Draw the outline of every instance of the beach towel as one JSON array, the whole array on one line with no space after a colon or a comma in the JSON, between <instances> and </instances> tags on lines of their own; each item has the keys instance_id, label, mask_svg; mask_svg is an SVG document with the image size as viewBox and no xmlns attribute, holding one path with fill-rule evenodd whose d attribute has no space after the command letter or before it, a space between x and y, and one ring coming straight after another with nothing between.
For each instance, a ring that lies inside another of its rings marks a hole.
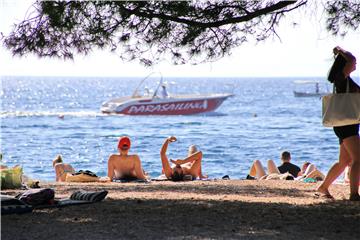
<instances>
[{"instance_id":1,"label":"beach towel","mask_svg":"<svg viewBox=\"0 0 360 240\"><path fill-rule=\"evenodd\" d=\"M166 174L161 174L161 175L155 178L150 179L153 181L170 181L170 179L169 179L164 175Z\"/></svg>"},{"instance_id":2,"label":"beach towel","mask_svg":"<svg viewBox=\"0 0 360 240\"><path fill-rule=\"evenodd\" d=\"M109 192L105 190L96 192L90 192L81 190L73 193L70 197L71 200L78 201L85 201L93 203L102 201L107 195L108 193Z\"/></svg>"},{"instance_id":3,"label":"beach towel","mask_svg":"<svg viewBox=\"0 0 360 240\"><path fill-rule=\"evenodd\" d=\"M90 171L84 171L80 170L80 171L74 174L68 174L67 173L65 182L96 182L100 180L100 178L94 174L89 174Z\"/></svg>"},{"instance_id":4,"label":"beach towel","mask_svg":"<svg viewBox=\"0 0 360 240\"><path fill-rule=\"evenodd\" d=\"M108 192L108 191L104 190L102 191L92 192L80 190L75 192L70 196L70 198L55 200L53 204L47 204L34 207L38 209L47 208L54 208L68 206L94 203L102 201L107 196Z\"/></svg>"},{"instance_id":5,"label":"beach towel","mask_svg":"<svg viewBox=\"0 0 360 240\"><path fill-rule=\"evenodd\" d=\"M266 180L294 180L294 177L289 173L288 172L281 174L273 173L266 176L265 177Z\"/></svg>"},{"instance_id":6,"label":"beach towel","mask_svg":"<svg viewBox=\"0 0 360 240\"><path fill-rule=\"evenodd\" d=\"M28 205L22 201L12 196L6 195L0 195L1 199L1 213L2 215L18 213L17 214L32 212L33 209L32 206Z\"/></svg>"},{"instance_id":7,"label":"beach towel","mask_svg":"<svg viewBox=\"0 0 360 240\"><path fill-rule=\"evenodd\" d=\"M86 175L93 177L98 177L95 173L89 170L79 170L79 171L74 173L73 175L85 174Z\"/></svg>"},{"instance_id":8,"label":"beach towel","mask_svg":"<svg viewBox=\"0 0 360 240\"><path fill-rule=\"evenodd\" d=\"M165 175L166 174L161 174L161 175L155 178L153 178L150 180L157 181L173 181L172 179L168 179ZM194 178L190 175L184 175L183 178L184 179L179 181L190 181L195 180L197 179L192 179Z\"/></svg>"},{"instance_id":9,"label":"beach towel","mask_svg":"<svg viewBox=\"0 0 360 240\"><path fill-rule=\"evenodd\" d=\"M149 183L152 181L148 179L142 180L144 179L130 178L123 178L121 179L113 179L112 182L123 183Z\"/></svg>"},{"instance_id":10,"label":"beach towel","mask_svg":"<svg viewBox=\"0 0 360 240\"><path fill-rule=\"evenodd\" d=\"M196 180L203 181L210 181L215 180L217 179L205 178L202 179L198 178L194 179L191 175L184 175L183 181L180 182L187 181L192 181ZM167 178L165 175L166 174L161 174L161 175L155 178L150 179L153 181L172 181L172 180ZM231 178L227 175L226 175L222 177L223 180L227 180Z\"/></svg>"}]
</instances>

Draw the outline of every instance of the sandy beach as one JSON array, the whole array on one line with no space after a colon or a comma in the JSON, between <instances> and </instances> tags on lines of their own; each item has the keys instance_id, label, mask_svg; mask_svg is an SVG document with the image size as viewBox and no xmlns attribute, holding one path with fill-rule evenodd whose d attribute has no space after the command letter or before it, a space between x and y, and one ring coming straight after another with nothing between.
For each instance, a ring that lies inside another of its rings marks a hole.
<instances>
[{"instance_id":1,"label":"sandy beach","mask_svg":"<svg viewBox=\"0 0 360 240\"><path fill-rule=\"evenodd\" d=\"M41 183L41 187L50 187L55 189L56 198L69 197L72 192L81 189L91 191L106 189L110 192L104 201L98 203L47 209L35 210L31 213L19 215L15 214L1 216L1 239L10 239L14 240L27 239L92 239L96 240L103 239L357 239L360 235L360 202L348 202L348 185L332 185L330 189L336 200L327 200L314 197L314 190L318 184L289 181L273 180L268 181L234 180L215 180L213 181L171 182L129 183ZM19 190L1 190L2 194L16 195Z\"/></svg>"}]
</instances>

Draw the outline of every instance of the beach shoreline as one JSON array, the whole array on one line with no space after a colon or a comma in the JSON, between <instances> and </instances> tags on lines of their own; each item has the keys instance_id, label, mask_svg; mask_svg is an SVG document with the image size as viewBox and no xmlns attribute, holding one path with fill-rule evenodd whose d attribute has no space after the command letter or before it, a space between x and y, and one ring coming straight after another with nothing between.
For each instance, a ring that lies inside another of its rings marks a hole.
<instances>
[{"instance_id":1,"label":"beach shoreline","mask_svg":"<svg viewBox=\"0 0 360 240\"><path fill-rule=\"evenodd\" d=\"M356 239L360 234L358 226L360 218L360 203L347 201L349 186L340 184L333 184L330 189L336 201L313 197L317 184L293 181L271 180L267 181L247 180L213 180L207 181L173 182L169 181L145 183L64 183L46 182L40 183L42 187L49 187L55 190L55 198L65 198L70 196L72 192L79 190L93 191L106 190L110 192L104 201L92 204L35 210L31 213L19 215L3 215L1 221L1 239L99 239L282 239ZM20 190L1 190L2 194L16 195Z\"/></svg>"}]
</instances>

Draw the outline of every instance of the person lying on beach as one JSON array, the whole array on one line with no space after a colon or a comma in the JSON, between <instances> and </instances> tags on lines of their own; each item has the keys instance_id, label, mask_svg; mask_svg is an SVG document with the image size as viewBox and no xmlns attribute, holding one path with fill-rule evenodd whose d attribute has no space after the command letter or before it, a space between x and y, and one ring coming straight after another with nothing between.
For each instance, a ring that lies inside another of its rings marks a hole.
<instances>
[{"instance_id":1,"label":"person lying on beach","mask_svg":"<svg viewBox=\"0 0 360 240\"><path fill-rule=\"evenodd\" d=\"M292 180L296 178L300 174L301 170L297 165L290 163L291 159L291 155L290 152L284 151L281 155L281 159L282 163L283 164L278 167L277 168L273 160L268 160L267 164L268 168L268 174L266 174L266 173L263 166L259 160L255 160L251 166L249 174L247 178L249 179L253 179L255 178L260 180L267 179L281 179Z\"/></svg>"},{"instance_id":2,"label":"person lying on beach","mask_svg":"<svg viewBox=\"0 0 360 240\"><path fill-rule=\"evenodd\" d=\"M141 162L139 156L135 154L131 155L128 154L131 144L129 137L124 136L119 139L118 144L118 148L119 154L113 154L109 156L108 163L108 176L111 181L116 179L121 180L133 180L138 179L145 180L148 178L142 168Z\"/></svg>"},{"instance_id":3,"label":"person lying on beach","mask_svg":"<svg viewBox=\"0 0 360 240\"><path fill-rule=\"evenodd\" d=\"M203 175L201 169L202 152L197 150L196 146L192 144L189 148L188 155L185 159L170 160L175 166L171 167L166 153L169 143L177 141L176 137L170 135L164 142L161 149L160 154L162 163L163 171L166 177L171 180L176 181L180 181L184 180L184 175L191 175L192 179L201 178L199 179L207 178L207 176Z\"/></svg>"},{"instance_id":4,"label":"person lying on beach","mask_svg":"<svg viewBox=\"0 0 360 240\"><path fill-rule=\"evenodd\" d=\"M61 182L65 182L67 174L71 174L75 173L75 171L73 167L69 164L63 162L61 155L57 155L55 159L53 161L53 166L55 170L56 176L56 181Z\"/></svg>"},{"instance_id":5,"label":"person lying on beach","mask_svg":"<svg viewBox=\"0 0 360 240\"><path fill-rule=\"evenodd\" d=\"M301 170L297 178L296 176L295 180L302 180L307 178L311 178L317 180L315 181L320 181L324 180L325 176L321 171L317 169L315 165L309 162L305 162L303 165Z\"/></svg>"}]
</instances>

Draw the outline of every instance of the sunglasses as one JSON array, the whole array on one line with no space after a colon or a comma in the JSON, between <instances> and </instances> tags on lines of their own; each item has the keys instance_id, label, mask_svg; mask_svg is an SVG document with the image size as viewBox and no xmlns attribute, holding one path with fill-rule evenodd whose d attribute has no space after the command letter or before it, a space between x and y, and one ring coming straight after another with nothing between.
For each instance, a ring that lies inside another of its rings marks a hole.
<instances>
[{"instance_id":1,"label":"sunglasses","mask_svg":"<svg viewBox=\"0 0 360 240\"><path fill-rule=\"evenodd\" d=\"M124 150L128 150L129 148L129 146L127 145L123 145L120 149Z\"/></svg>"}]
</instances>

